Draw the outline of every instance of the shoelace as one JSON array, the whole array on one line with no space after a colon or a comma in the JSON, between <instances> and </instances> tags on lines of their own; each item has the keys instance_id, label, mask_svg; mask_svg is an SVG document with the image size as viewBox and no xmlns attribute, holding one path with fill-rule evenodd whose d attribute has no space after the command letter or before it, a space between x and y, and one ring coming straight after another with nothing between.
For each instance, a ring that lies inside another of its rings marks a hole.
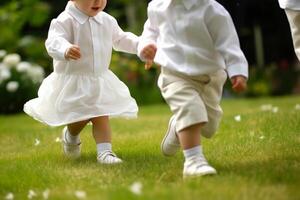
<instances>
[{"instance_id":1,"label":"shoelace","mask_svg":"<svg viewBox=\"0 0 300 200\"><path fill-rule=\"evenodd\" d=\"M207 166L208 164L208 163L205 158L201 157L195 157L191 158L186 164L186 167L189 167L193 165L197 165L196 166L197 169L203 166Z\"/></svg>"},{"instance_id":2,"label":"shoelace","mask_svg":"<svg viewBox=\"0 0 300 200\"><path fill-rule=\"evenodd\" d=\"M98 159L104 162L108 163L112 163L116 161L116 160L120 160L112 151L108 150L107 150L103 152L98 155Z\"/></svg>"}]
</instances>

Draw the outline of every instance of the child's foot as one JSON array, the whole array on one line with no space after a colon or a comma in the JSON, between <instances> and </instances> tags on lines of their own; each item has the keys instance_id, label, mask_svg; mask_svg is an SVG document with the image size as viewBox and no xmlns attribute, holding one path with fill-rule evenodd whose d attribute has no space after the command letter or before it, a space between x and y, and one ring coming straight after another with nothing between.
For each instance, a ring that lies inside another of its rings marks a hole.
<instances>
[{"instance_id":1,"label":"child's foot","mask_svg":"<svg viewBox=\"0 0 300 200\"><path fill-rule=\"evenodd\" d=\"M172 156L176 154L176 153L180 148L180 144L176 134L175 125L176 125L176 121L174 116L172 116L169 121L168 128L168 129L162 141L161 145L161 149L162 153L166 156Z\"/></svg>"},{"instance_id":2,"label":"child's foot","mask_svg":"<svg viewBox=\"0 0 300 200\"><path fill-rule=\"evenodd\" d=\"M97 159L98 162L102 164L118 164L124 162L121 159L116 156L116 154L115 154L111 151L109 150L105 150L107 151L104 151L98 154Z\"/></svg>"},{"instance_id":3,"label":"child's foot","mask_svg":"<svg viewBox=\"0 0 300 200\"><path fill-rule=\"evenodd\" d=\"M209 165L205 158L204 157L196 156L185 161L184 165L183 176L184 178L201 176L208 175L213 175L217 173L215 169Z\"/></svg>"},{"instance_id":4,"label":"child's foot","mask_svg":"<svg viewBox=\"0 0 300 200\"><path fill-rule=\"evenodd\" d=\"M62 138L63 148L64 154L68 157L74 158L78 158L80 155L81 150L80 145L82 143L78 142L80 143L71 143L67 140L67 136L68 132L67 127L64 127L64 128L62 132Z\"/></svg>"}]
</instances>

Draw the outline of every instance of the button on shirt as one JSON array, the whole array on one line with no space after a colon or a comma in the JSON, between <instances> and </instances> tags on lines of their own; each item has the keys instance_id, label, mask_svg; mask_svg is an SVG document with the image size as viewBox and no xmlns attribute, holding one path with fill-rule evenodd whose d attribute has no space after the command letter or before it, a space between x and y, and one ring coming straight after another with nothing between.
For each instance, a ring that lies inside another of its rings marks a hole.
<instances>
[{"instance_id":1,"label":"button on shirt","mask_svg":"<svg viewBox=\"0 0 300 200\"><path fill-rule=\"evenodd\" d=\"M279 4L281 8L285 9L298 10L300 11L300 0L279 0Z\"/></svg>"},{"instance_id":2,"label":"button on shirt","mask_svg":"<svg viewBox=\"0 0 300 200\"><path fill-rule=\"evenodd\" d=\"M248 64L244 55L240 48L239 41L231 18L227 11L219 4L213 0L152 0L148 6L148 19L145 24L143 33L141 37L138 49L140 55L141 50L148 44L153 43L157 45L157 52L154 61L162 66L178 72L190 75L199 75L212 73L221 68L226 68L230 77L237 75L242 75L248 78Z\"/></svg>"},{"instance_id":3,"label":"button on shirt","mask_svg":"<svg viewBox=\"0 0 300 200\"><path fill-rule=\"evenodd\" d=\"M107 71L111 60L112 48L116 50L131 53L137 53L138 37L131 33L122 31L117 22L114 18L103 11L93 17L89 17L76 8L73 2L69 1L64 12L61 13L56 19L52 20L46 42L46 47L49 54L53 58L54 66L54 72L59 73L87 75L100 75L103 71ZM80 60L66 60L64 56L66 51L72 44L80 46L81 56Z\"/></svg>"}]
</instances>

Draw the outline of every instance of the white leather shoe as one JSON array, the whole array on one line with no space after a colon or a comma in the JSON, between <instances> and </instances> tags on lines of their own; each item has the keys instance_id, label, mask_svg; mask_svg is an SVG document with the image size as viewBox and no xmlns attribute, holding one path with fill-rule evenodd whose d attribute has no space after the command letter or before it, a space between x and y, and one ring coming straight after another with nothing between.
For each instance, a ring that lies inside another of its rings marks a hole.
<instances>
[{"instance_id":1,"label":"white leather shoe","mask_svg":"<svg viewBox=\"0 0 300 200\"><path fill-rule=\"evenodd\" d=\"M162 153L166 156L172 156L176 154L176 153L180 148L180 143L177 137L176 133L175 124L176 126L176 121L174 116L172 116L169 121L168 128L168 129L161 143L161 149Z\"/></svg>"},{"instance_id":2,"label":"white leather shoe","mask_svg":"<svg viewBox=\"0 0 300 200\"><path fill-rule=\"evenodd\" d=\"M67 140L66 136L68 129L67 131L67 127L64 127L63 131L62 132L62 139L63 149L64 153L67 157L76 158L80 157L81 149L80 145L81 145L80 141L78 144L69 143Z\"/></svg>"},{"instance_id":3,"label":"white leather shoe","mask_svg":"<svg viewBox=\"0 0 300 200\"><path fill-rule=\"evenodd\" d=\"M218 174L217 173L217 172L214 168L210 166L204 157L202 157L196 156L198 157L193 157L186 161L185 161L184 165L183 176L184 178L201 176Z\"/></svg>"},{"instance_id":4,"label":"white leather shoe","mask_svg":"<svg viewBox=\"0 0 300 200\"><path fill-rule=\"evenodd\" d=\"M101 153L97 156L97 161L102 164L118 164L124 162L121 159L116 156L116 154L115 154L111 151L109 150L107 150Z\"/></svg>"}]
</instances>

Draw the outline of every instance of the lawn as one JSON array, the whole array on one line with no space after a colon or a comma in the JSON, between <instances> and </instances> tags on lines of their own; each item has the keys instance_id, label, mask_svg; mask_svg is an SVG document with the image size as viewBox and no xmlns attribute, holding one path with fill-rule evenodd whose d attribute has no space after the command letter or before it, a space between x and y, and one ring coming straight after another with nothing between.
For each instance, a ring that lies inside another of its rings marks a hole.
<instances>
[{"instance_id":1,"label":"lawn","mask_svg":"<svg viewBox=\"0 0 300 200\"><path fill-rule=\"evenodd\" d=\"M113 166L104 166L96 163L96 152L90 125L84 129L81 136L82 142L82 157L77 160L71 160L64 157L62 153L61 144L58 140L62 128L51 128L44 125L23 114L0 117L0 199L59 199L63 200L74 199L152 199L165 199L176 200L189 199L252 200L293 200L300 199L300 97L279 97L277 98L247 99L227 99L222 102L224 113L223 120L216 136L209 140L204 139L203 144L207 159L218 170L218 175L214 176L183 180L182 175L183 155L179 152L175 157L165 158L160 152L160 143L166 129L167 123L171 113L165 104L140 107L139 118L134 120L112 119L111 124L113 132L113 146L115 151L124 161L123 165Z\"/></svg>"}]
</instances>

